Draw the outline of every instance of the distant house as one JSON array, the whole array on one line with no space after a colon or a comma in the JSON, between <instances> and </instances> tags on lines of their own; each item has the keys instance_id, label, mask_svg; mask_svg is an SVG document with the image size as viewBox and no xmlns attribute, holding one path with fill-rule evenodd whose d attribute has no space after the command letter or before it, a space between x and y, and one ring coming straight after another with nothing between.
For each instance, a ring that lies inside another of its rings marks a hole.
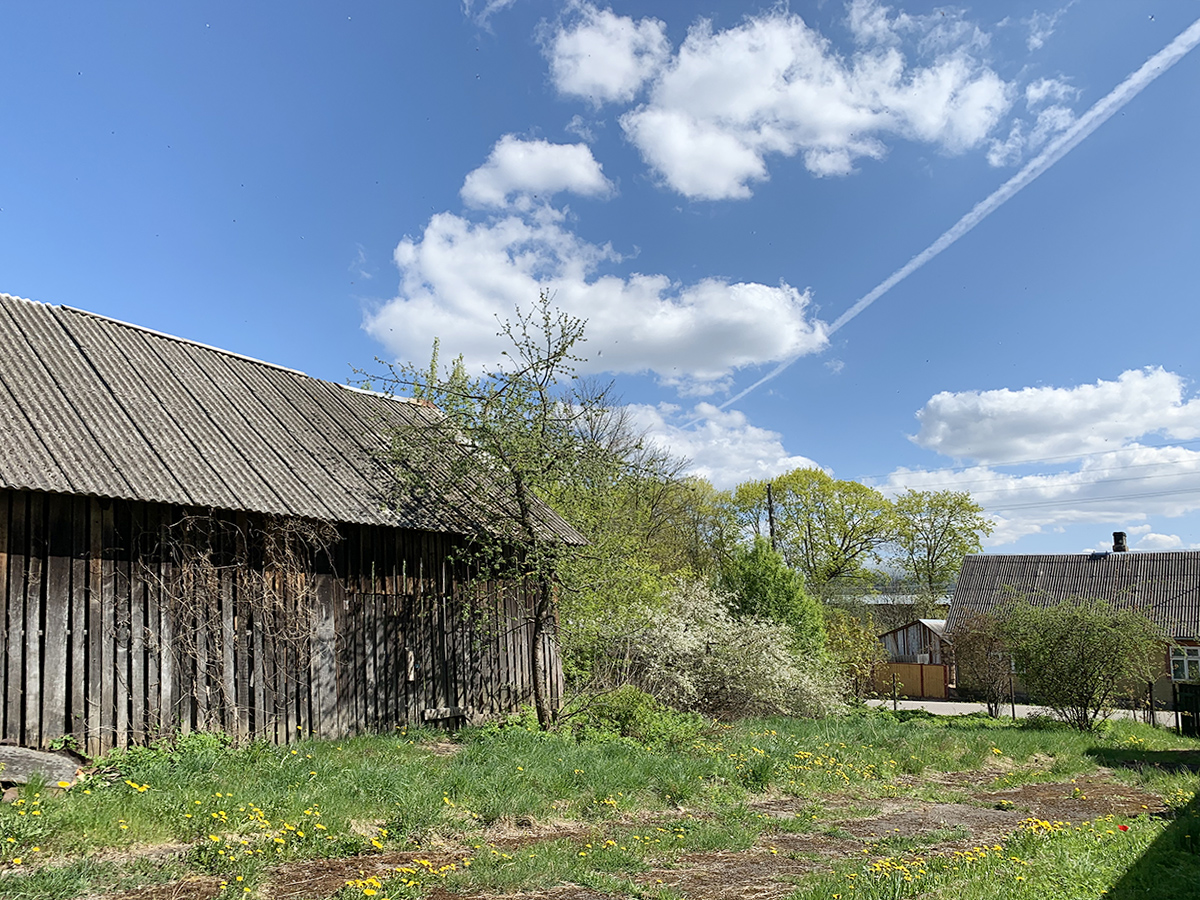
<instances>
[{"instance_id":1,"label":"distant house","mask_svg":"<svg viewBox=\"0 0 1200 900\"><path fill-rule=\"evenodd\" d=\"M1079 554L975 555L965 557L949 612L946 632L952 640L956 628L974 615L995 612L1005 601L1016 598L1050 606L1072 598L1095 598L1140 611L1159 626L1170 641L1163 658L1163 676L1155 686L1155 701L1167 702L1171 696L1171 681L1200 680L1200 551L1133 552L1120 551ZM1114 547L1124 547L1124 533L1114 533Z\"/></svg>"},{"instance_id":2,"label":"distant house","mask_svg":"<svg viewBox=\"0 0 1200 900\"><path fill-rule=\"evenodd\" d=\"M949 640L945 637L946 619L918 619L908 624L891 630L880 635L880 639L888 653L889 662L900 663L933 664L937 665L950 664L952 657L952 650Z\"/></svg>"},{"instance_id":3,"label":"distant house","mask_svg":"<svg viewBox=\"0 0 1200 900\"><path fill-rule=\"evenodd\" d=\"M534 654L541 656L552 696L561 691L561 667L552 638L532 647L529 599L519 583L482 584L459 551L480 528L479 509L496 498L432 492L408 495L386 458L395 429L430 422L438 411L419 403L340 386L294 371L78 310L0 296L0 678L4 683L0 739L38 747L69 734L92 754L179 730L210 728L283 742L310 734L333 735L427 721L458 721L508 711L532 697ZM543 537L572 544L584 539L549 509L540 510Z\"/></svg>"}]
</instances>

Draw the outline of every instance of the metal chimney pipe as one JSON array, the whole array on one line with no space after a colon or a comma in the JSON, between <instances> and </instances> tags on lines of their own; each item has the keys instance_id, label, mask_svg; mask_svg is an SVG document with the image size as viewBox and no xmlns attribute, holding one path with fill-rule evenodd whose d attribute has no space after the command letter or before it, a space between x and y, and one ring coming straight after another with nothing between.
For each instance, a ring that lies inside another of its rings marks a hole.
<instances>
[{"instance_id":1,"label":"metal chimney pipe","mask_svg":"<svg viewBox=\"0 0 1200 900\"><path fill-rule=\"evenodd\" d=\"M1127 536L1125 532L1121 531L1113 532L1113 552L1127 552L1128 548L1127 543Z\"/></svg>"}]
</instances>

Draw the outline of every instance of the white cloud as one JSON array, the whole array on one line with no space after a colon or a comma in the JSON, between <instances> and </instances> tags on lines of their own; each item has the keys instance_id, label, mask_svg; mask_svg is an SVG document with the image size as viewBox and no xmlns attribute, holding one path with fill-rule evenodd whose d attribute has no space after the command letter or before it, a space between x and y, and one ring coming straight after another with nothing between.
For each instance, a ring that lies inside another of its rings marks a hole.
<instances>
[{"instance_id":1,"label":"white cloud","mask_svg":"<svg viewBox=\"0 0 1200 900\"><path fill-rule=\"evenodd\" d=\"M479 25L486 27L491 16L506 9L514 4L517 0L484 0L484 2L476 2L476 0L462 0L462 8L465 15Z\"/></svg>"},{"instance_id":2,"label":"white cloud","mask_svg":"<svg viewBox=\"0 0 1200 900\"><path fill-rule=\"evenodd\" d=\"M1035 12L1027 19L1021 21L1028 28L1027 47L1030 52L1040 49L1053 34L1061 17L1075 1L1071 0L1067 5L1051 13Z\"/></svg>"},{"instance_id":3,"label":"white cloud","mask_svg":"<svg viewBox=\"0 0 1200 900\"><path fill-rule=\"evenodd\" d=\"M801 155L808 170L821 176L850 174L859 158L880 159L887 151L882 139L893 136L932 144L950 154L980 145L1011 105L1013 88L977 58L976 51L987 39L957 20L943 25L940 17L889 17L887 9L864 1L851 6L851 26L862 46L847 58L838 54L828 40L795 15L780 9L748 17L738 26L716 32L709 21L699 21L653 83L648 102L622 115L622 126L645 160L671 188L692 198L715 199L748 197L751 183L768 178L767 158L774 154ZM898 45L911 35L919 36L915 52L930 58L912 65Z\"/></svg>"},{"instance_id":4,"label":"white cloud","mask_svg":"<svg viewBox=\"0 0 1200 900\"><path fill-rule=\"evenodd\" d=\"M1159 367L1124 371L1116 380L1068 388L1032 387L1014 391L1007 389L936 394L917 415L921 428L911 439L921 446L949 457L1007 464L1018 460L1082 455L1115 448L1142 436L1157 433L1179 440L1200 437L1200 399L1184 400L1184 379Z\"/></svg>"},{"instance_id":5,"label":"white cloud","mask_svg":"<svg viewBox=\"0 0 1200 900\"><path fill-rule=\"evenodd\" d=\"M1032 108L1048 101L1065 101L1075 99L1079 96L1079 90L1063 79L1042 78L1027 85L1025 91L1025 99L1028 106Z\"/></svg>"},{"instance_id":6,"label":"white cloud","mask_svg":"<svg viewBox=\"0 0 1200 900\"><path fill-rule=\"evenodd\" d=\"M1176 446L1150 447L1135 445L1085 458L1075 470L1033 474L1015 474L988 467L973 467L962 471L897 469L880 487L890 494L907 490L967 490L996 520L998 528L987 543L1001 546L1029 534L1045 533L1076 523L1099 523L1132 533L1137 531L1127 523L1145 522L1151 516L1175 517L1200 510L1200 452Z\"/></svg>"},{"instance_id":7,"label":"white cloud","mask_svg":"<svg viewBox=\"0 0 1200 900\"><path fill-rule=\"evenodd\" d=\"M580 115L576 114L571 119L564 128L567 133L572 134L584 141L589 143L593 141L595 137L592 124L588 122Z\"/></svg>"},{"instance_id":8,"label":"white cloud","mask_svg":"<svg viewBox=\"0 0 1200 900\"><path fill-rule=\"evenodd\" d=\"M751 425L743 413L735 411L722 411L709 404L701 403L685 414L678 406L663 403L656 406L634 405L628 407L632 423L652 442L676 456L689 460L688 473L704 477L718 488L729 489L741 482L771 477L802 467L821 467L809 458L786 453L779 433ZM684 428L683 422L703 418L703 424L696 428Z\"/></svg>"},{"instance_id":9,"label":"white cloud","mask_svg":"<svg viewBox=\"0 0 1200 900\"><path fill-rule=\"evenodd\" d=\"M1147 533L1148 547L1162 537L1148 538L1153 529L1145 521L1152 516L1179 516L1200 510L1200 452L1180 446L1146 446L1137 440L1151 434L1182 442L1200 437L1200 399L1186 399L1183 378L1159 367L1124 372L1117 380L1066 388L1033 388L936 394L917 415L922 427L913 440L924 447L953 458L978 461L983 464L954 470L895 470L881 487L892 494L909 488L966 490L998 519L990 544L1006 544L1026 534L1042 533L1077 523L1114 524L1131 534ZM1039 461L1053 471L1025 474L1002 471L996 467Z\"/></svg>"},{"instance_id":10,"label":"white cloud","mask_svg":"<svg viewBox=\"0 0 1200 900\"><path fill-rule=\"evenodd\" d=\"M464 202L473 207L506 207L512 202L527 209L534 199L547 199L558 192L567 191L586 196L608 196L612 191L612 185L603 174L601 165L595 160L589 147L584 144L555 144L542 140L524 140L510 134L502 137L494 146L486 162L466 176L461 192Z\"/></svg>"},{"instance_id":11,"label":"white cloud","mask_svg":"<svg viewBox=\"0 0 1200 900\"><path fill-rule=\"evenodd\" d=\"M1080 91L1064 80L1043 78L1027 85L1025 92L1025 104L1032 116L1032 120L1017 118L1011 124L1008 136L1004 139L995 138L990 141L987 156L989 164L996 167L1017 165L1027 154L1036 152L1054 137L1070 128L1076 121L1075 113L1061 102L1077 98Z\"/></svg>"},{"instance_id":12,"label":"white cloud","mask_svg":"<svg viewBox=\"0 0 1200 900\"><path fill-rule=\"evenodd\" d=\"M647 17L636 21L629 17L615 15L611 9L600 10L589 2L576 2L569 5L566 18L544 37L543 48L549 62L551 77L559 93L584 98L597 107L608 102L630 102L669 56L671 48L661 21Z\"/></svg>"},{"instance_id":13,"label":"white cloud","mask_svg":"<svg viewBox=\"0 0 1200 900\"><path fill-rule=\"evenodd\" d=\"M1138 543L1136 549L1146 551L1160 551L1185 549L1183 540L1177 535L1156 533L1151 532L1145 535Z\"/></svg>"},{"instance_id":14,"label":"white cloud","mask_svg":"<svg viewBox=\"0 0 1200 900\"><path fill-rule=\"evenodd\" d=\"M714 277L683 285L659 274L631 274L622 278L599 270L622 259L610 246L591 245L569 230L566 213L541 205L522 215L501 215L479 223L448 212L433 216L421 237L403 239L394 253L401 276L400 294L366 317L365 328L394 354L405 359L422 359L435 336L441 336L446 352L463 353L472 366L495 364L505 343L497 337L497 319L510 319L517 306L528 309L543 289L550 291L560 309L587 320L587 342L581 354L590 358L580 371L625 373L653 371L665 383L695 394L720 384L736 370L814 352L826 345L825 324L809 316L810 295L786 284L733 283Z\"/></svg>"}]
</instances>

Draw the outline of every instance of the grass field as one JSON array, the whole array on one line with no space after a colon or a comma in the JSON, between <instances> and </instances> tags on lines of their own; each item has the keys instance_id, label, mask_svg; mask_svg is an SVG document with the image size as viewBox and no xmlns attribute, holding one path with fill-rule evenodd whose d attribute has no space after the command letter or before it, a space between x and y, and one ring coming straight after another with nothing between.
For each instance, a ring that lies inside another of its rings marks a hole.
<instances>
[{"instance_id":1,"label":"grass field","mask_svg":"<svg viewBox=\"0 0 1200 900\"><path fill-rule=\"evenodd\" d=\"M1200 743L1132 722L1115 722L1091 735L1035 721L1018 724L979 716L945 718L874 711L817 721L769 720L723 725L675 716L637 740L602 730L548 734L519 725L466 730L457 735L405 730L335 742L309 741L284 749L260 744L235 749L220 735L194 734L167 745L115 753L73 786L29 784L16 802L0 807L0 897L120 896L145 900L222 897L389 898L550 891L554 897L740 897L754 894L793 898L989 898L1200 897Z\"/></svg>"}]
</instances>

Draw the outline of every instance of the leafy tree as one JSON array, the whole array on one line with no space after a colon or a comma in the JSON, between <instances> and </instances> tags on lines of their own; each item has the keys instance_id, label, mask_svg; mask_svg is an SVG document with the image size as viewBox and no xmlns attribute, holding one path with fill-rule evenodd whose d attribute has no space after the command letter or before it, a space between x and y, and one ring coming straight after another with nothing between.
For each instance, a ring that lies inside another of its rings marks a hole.
<instances>
[{"instance_id":1,"label":"leafy tree","mask_svg":"<svg viewBox=\"0 0 1200 900\"><path fill-rule=\"evenodd\" d=\"M871 577L867 563L877 558L879 549L893 538L894 520L891 503L878 491L855 481L836 480L818 468L796 470L771 480L773 502L769 508L766 499L766 481L750 482L736 487L733 500L740 522L757 536L769 533L769 516L773 512L776 524L776 547L789 566L802 572L808 587L823 594L836 585Z\"/></svg>"},{"instance_id":2,"label":"leafy tree","mask_svg":"<svg viewBox=\"0 0 1200 900\"><path fill-rule=\"evenodd\" d=\"M564 560L575 550L556 533L548 504L567 486L585 483L621 464L621 445L605 427L606 411L612 407L605 390L575 378L576 348L584 339L584 322L554 309L545 292L533 308L500 327L510 344L503 363L480 376L469 375L459 357L447 370L439 364L437 343L429 366L423 369L407 364L389 368L385 386L436 406L441 415L420 417L393 429L391 455L398 484L397 502L409 502L426 492L453 506L472 530L471 559L486 575L517 578L533 588L534 600L530 615L534 698L539 722L546 728L556 715L547 696L542 646L545 639L555 639L556 583Z\"/></svg>"},{"instance_id":3,"label":"leafy tree","mask_svg":"<svg viewBox=\"0 0 1200 900\"><path fill-rule=\"evenodd\" d=\"M899 552L898 565L918 587L919 593L934 597L942 594L956 580L964 555L981 552L982 537L993 533L993 524L983 513L983 508L972 500L968 492L910 490L893 500L894 520L894 544Z\"/></svg>"},{"instance_id":4,"label":"leafy tree","mask_svg":"<svg viewBox=\"0 0 1200 900\"><path fill-rule=\"evenodd\" d=\"M740 617L749 616L772 620L790 626L796 634L796 648L799 653L820 654L824 652L825 639L822 612L819 604L805 594L803 577L787 566L779 554L771 550L766 540L760 537L749 547L738 548L723 568L719 578L719 587L729 596L733 612Z\"/></svg>"},{"instance_id":5,"label":"leafy tree","mask_svg":"<svg viewBox=\"0 0 1200 900\"><path fill-rule=\"evenodd\" d=\"M842 674L846 685L854 697L862 699L873 690L875 670L888 660L886 649L877 637L871 615L868 611L857 616L841 608L827 608L825 612L825 631L830 659Z\"/></svg>"},{"instance_id":6,"label":"leafy tree","mask_svg":"<svg viewBox=\"0 0 1200 900\"><path fill-rule=\"evenodd\" d=\"M1032 700L1048 707L1060 718L1081 731L1090 730L1124 688L1154 680L1155 667L1165 639L1160 629L1141 613L1100 599L1074 598L1049 606L1027 601L1015 603L1004 612L1002 633Z\"/></svg>"},{"instance_id":7,"label":"leafy tree","mask_svg":"<svg viewBox=\"0 0 1200 900\"><path fill-rule=\"evenodd\" d=\"M983 697L989 714L994 717L999 717L1004 701L1009 698L1012 684L1012 656L1004 641L1002 624L994 615L978 614L967 617L955 627L952 637L959 687L968 689Z\"/></svg>"}]
</instances>

